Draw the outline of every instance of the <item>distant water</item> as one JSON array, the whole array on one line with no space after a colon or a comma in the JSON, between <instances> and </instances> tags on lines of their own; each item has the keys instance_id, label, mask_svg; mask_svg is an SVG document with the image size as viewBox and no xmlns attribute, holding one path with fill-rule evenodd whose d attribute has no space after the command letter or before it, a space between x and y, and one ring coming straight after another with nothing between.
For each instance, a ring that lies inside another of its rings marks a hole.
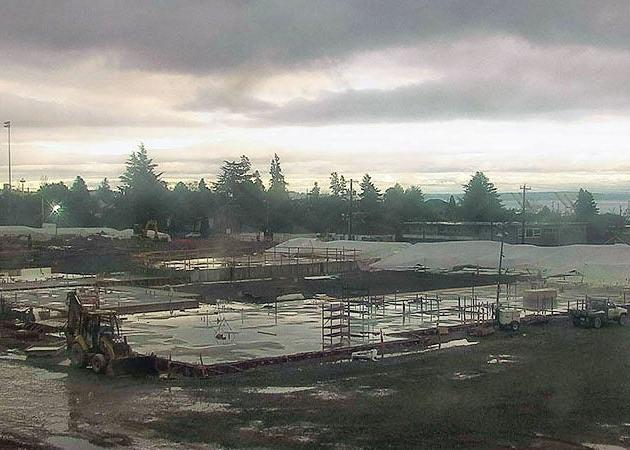
<instances>
[{"instance_id":1,"label":"distant water","mask_svg":"<svg viewBox=\"0 0 630 450\"><path fill-rule=\"evenodd\" d=\"M562 211L566 210L568 205L575 201L578 192L559 191L561 192L527 192L527 201L539 207L547 206L549 209ZM596 202L601 213L619 213L620 207L625 215L630 208L630 192L616 192L614 193L593 193ZM510 193L500 193L504 206L509 209L521 209L520 201L522 194L514 192ZM450 198L451 194L437 194L425 193L425 199L440 199L446 201ZM457 200L462 197L462 193L453 194Z\"/></svg>"}]
</instances>

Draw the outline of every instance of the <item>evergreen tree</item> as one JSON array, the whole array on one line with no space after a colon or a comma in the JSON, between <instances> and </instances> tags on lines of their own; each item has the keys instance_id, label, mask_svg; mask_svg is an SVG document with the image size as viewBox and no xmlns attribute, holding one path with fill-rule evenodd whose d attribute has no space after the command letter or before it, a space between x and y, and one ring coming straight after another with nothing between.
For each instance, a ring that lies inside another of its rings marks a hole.
<instances>
[{"instance_id":1,"label":"evergreen tree","mask_svg":"<svg viewBox=\"0 0 630 450\"><path fill-rule=\"evenodd\" d=\"M461 204L461 211L464 219L472 221L498 221L503 220L506 216L506 211L501 202L497 189L484 173L478 171L464 187L464 195Z\"/></svg>"},{"instance_id":2,"label":"evergreen tree","mask_svg":"<svg viewBox=\"0 0 630 450\"><path fill-rule=\"evenodd\" d=\"M145 145L140 143L137 151L132 153L126 163L126 167L125 172L120 176L121 184L120 190L124 193L130 190L151 188L161 183L160 178L162 174L156 172L157 165L148 155Z\"/></svg>"},{"instance_id":3,"label":"evergreen tree","mask_svg":"<svg viewBox=\"0 0 630 450\"><path fill-rule=\"evenodd\" d=\"M457 218L458 214L458 206L456 201L453 195L449 196L449 201L447 206L446 215L449 220L454 220Z\"/></svg>"},{"instance_id":4,"label":"evergreen tree","mask_svg":"<svg viewBox=\"0 0 630 450\"><path fill-rule=\"evenodd\" d=\"M63 224L72 226L83 227L87 227L93 224L94 205L87 186L82 177L77 176L70 188L67 198L67 203L63 211Z\"/></svg>"},{"instance_id":5,"label":"evergreen tree","mask_svg":"<svg viewBox=\"0 0 630 450\"><path fill-rule=\"evenodd\" d=\"M263 183L261 178L260 173L257 169L253 175L253 181L254 185L258 191L263 192L265 192L265 187Z\"/></svg>"},{"instance_id":6,"label":"evergreen tree","mask_svg":"<svg viewBox=\"0 0 630 450\"><path fill-rule=\"evenodd\" d=\"M577 199L574 204L574 208L576 219L579 221L589 222L593 220L598 214L599 210L592 194L587 190L581 188L578 193Z\"/></svg>"},{"instance_id":7,"label":"evergreen tree","mask_svg":"<svg viewBox=\"0 0 630 450\"><path fill-rule=\"evenodd\" d=\"M97 188L97 192L101 195L105 196L109 196L113 192L110 185L108 178L104 178L99 184Z\"/></svg>"},{"instance_id":8,"label":"evergreen tree","mask_svg":"<svg viewBox=\"0 0 630 450\"><path fill-rule=\"evenodd\" d=\"M81 176L77 176L71 186L70 190L75 193L77 193L84 194L89 192L87 185L83 178Z\"/></svg>"},{"instance_id":9,"label":"evergreen tree","mask_svg":"<svg viewBox=\"0 0 630 450\"><path fill-rule=\"evenodd\" d=\"M213 214L216 206L213 192L209 188L206 183L204 178L201 178L197 186L197 192L193 194L195 213L195 220L194 229L200 233L202 237L207 237L210 232L210 225L214 218Z\"/></svg>"},{"instance_id":10,"label":"evergreen tree","mask_svg":"<svg viewBox=\"0 0 630 450\"><path fill-rule=\"evenodd\" d=\"M95 209L94 216L98 219L100 224L108 226L112 224L111 217L111 212L115 202L115 194L112 190L108 179L104 178L99 184L95 193Z\"/></svg>"},{"instance_id":11,"label":"evergreen tree","mask_svg":"<svg viewBox=\"0 0 630 450\"><path fill-rule=\"evenodd\" d=\"M233 198L239 194L240 187L246 182L252 178L250 173L251 165L249 158L243 154L238 161L224 161L224 163L221 167L217 180L214 184L214 191L224 196Z\"/></svg>"},{"instance_id":12,"label":"evergreen tree","mask_svg":"<svg viewBox=\"0 0 630 450\"><path fill-rule=\"evenodd\" d=\"M239 161L225 161L221 169L217 180L214 184L215 191L218 196L220 217L225 223L219 226L235 229L246 227L259 231L263 226L266 210L264 196L264 187L258 173L251 174L251 163L244 154Z\"/></svg>"},{"instance_id":13,"label":"evergreen tree","mask_svg":"<svg viewBox=\"0 0 630 450\"><path fill-rule=\"evenodd\" d=\"M279 197L283 197L288 195L287 188L287 184L280 165L280 161L278 155L274 153L274 157L271 161L270 168L270 174L271 176L269 188L269 193L273 196Z\"/></svg>"},{"instance_id":14,"label":"evergreen tree","mask_svg":"<svg viewBox=\"0 0 630 450\"><path fill-rule=\"evenodd\" d=\"M380 192L373 182L369 174L365 174L360 184L359 201L359 207L361 214L362 212L361 222L363 230L369 234L374 233L380 224L380 202L381 196Z\"/></svg>"},{"instance_id":15,"label":"evergreen tree","mask_svg":"<svg viewBox=\"0 0 630 450\"><path fill-rule=\"evenodd\" d=\"M125 172L120 176L121 183L120 190L121 194L118 210L118 223L121 227L134 225L143 226L148 220L157 220L162 228L166 227L169 211L167 197L168 192L165 183L160 179L162 174L156 170L158 165L149 157L145 146L141 142L137 151L132 152L126 163Z\"/></svg>"},{"instance_id":16,"label":"evergreen tree","mask_svg":"<svg viewBox=\"0 0 630 450\"><path fill-rule=\"evenodd\" d=\"M335 197L340 197L342 192L339 176L337 172L332 172L330 176L330 194Z\"/></svg>"},{"instance_id":17,"label":"evergreen tree","mask_svg":"<svg viewBox=\"0 0 630 450\"><path fill-rule=\"evenodd\" d=\"M349 189L348 184L344 176L342 174L339 178L339 195L344 198L347 198L349 194Z\"/></svg>"},{"instance_id":18,"label":"evergreen tree","mask_svg":"<svg viewBox=\"0 0 630 450\"><path fill-rule=\"evenodd\" d=\"M359 194L360 203L363 210L373 210L377 207L379 202L381 198L381 194L378 188L374 184L370 175L366 173L363 177L360 186L361 190Z\"/></svg>"},{"instance_id":19,"label":"evergreen tree","mask_svg":"<svg viewBox=\"0 0 630 450\"><path fill-rule=\"evenodd\" d=\"M201 192L203 192L209 189L206 183L204 178L201 178L197 186L197 190Z\"/></svg>"},{"instance_id":20,"label":"evergreen tree","mask_svg":"<svg viewBox=\"0 0 630 450\"><path fill-rule=\"evenodd\" d=\"M314 182L314 184L312 188L309 192L309 195L311 199L315 199L319 198L320 194L320 188L318 184L318 182Z\"/></svg>"}]
</instances>

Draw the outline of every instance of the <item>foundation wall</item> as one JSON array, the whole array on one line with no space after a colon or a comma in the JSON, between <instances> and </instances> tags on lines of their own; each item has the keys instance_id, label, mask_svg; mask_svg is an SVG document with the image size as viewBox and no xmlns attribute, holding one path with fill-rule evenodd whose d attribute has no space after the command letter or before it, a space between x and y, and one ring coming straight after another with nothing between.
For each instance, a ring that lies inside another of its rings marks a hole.
<instances>
[{"instance_id":1,"label":"foundation wall","mask_svg":"<svg viewBox=\"0 0 630 450\"><path fill-rule=\"evenodd\" d=\"M190 281L194 283L199 282L232 281L252 279L271 278L283 278L326 275L359 270L356 261L330 261L328 262L320 262L278 265L256 266L234 267L228 267L212 269L196 269L189 271Z\"/></svg>"}]
</instances>

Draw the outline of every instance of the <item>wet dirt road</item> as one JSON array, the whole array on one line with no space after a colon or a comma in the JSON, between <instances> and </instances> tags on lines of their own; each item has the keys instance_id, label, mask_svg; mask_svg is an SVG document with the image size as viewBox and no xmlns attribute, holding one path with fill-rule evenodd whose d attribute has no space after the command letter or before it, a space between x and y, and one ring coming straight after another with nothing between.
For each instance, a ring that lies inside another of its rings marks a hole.
<instances>
[{"instance_id":1,"label":"wet dirt road","mask_svg":"<svg viewBox=\"0 0 630 450\"><path fill-rule=\"evenodd\" d=\"M581 448L593 444L627 448L630 442L630 383L630 328L611 325L600 330L578 329L564 324L523 328L518 335L495 334L472 345L379 360L374 362L291 364L201 381L111 379L61 367L43 369L26 365L23 361L0 360L0 448L105 448L323 447L370 448Z\"/></svg>"}]
</instances>

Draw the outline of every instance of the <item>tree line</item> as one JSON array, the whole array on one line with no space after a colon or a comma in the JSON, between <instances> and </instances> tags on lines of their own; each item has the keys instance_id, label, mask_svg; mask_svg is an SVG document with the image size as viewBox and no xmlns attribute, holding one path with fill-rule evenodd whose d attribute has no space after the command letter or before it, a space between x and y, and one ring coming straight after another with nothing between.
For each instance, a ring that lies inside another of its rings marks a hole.
<instances>
[{"instance_id":1,"label":"tree line","mask_svg":"<svg viewBox=\"0 0 630 450\"><path fill-rule=\"evenodd\" d=\"M264 182L260 172L253 169L249 158L243 155L238 160L224 161L214 182L209 183L203 178L195 183L178 182L171 190L144 145L140 145L127 159L118 189L113 189L106 178L91 192L80 175L68 186L62 182L43 184L36 193L4 192L0 199L0 224L40 226L42 222L55 222L62 226L88 227L95 226L110 226L116 228L141 227L149 221L157 221L160 229L175 235L195 233L205 236L226 231L316 233L391 234L400 235L406 221L485 221L498 222L522 219L517 211L507 209L503 204L496 187L483 172L476 172L464 187L460 201L451 196L449 201L427 199L419 186L405 188L398 183L381 192L369 174L365 174L356 186L338 172L331 173L327 193L315 181L308 193L298 195L290 191L277 153L270 162L268 183ZM596 221L599 213L591 192L580 189L571 220ZM546 208L535 213L527 212L527 221L560 221L568 218Z\"/></svg>"}]
</instances>

